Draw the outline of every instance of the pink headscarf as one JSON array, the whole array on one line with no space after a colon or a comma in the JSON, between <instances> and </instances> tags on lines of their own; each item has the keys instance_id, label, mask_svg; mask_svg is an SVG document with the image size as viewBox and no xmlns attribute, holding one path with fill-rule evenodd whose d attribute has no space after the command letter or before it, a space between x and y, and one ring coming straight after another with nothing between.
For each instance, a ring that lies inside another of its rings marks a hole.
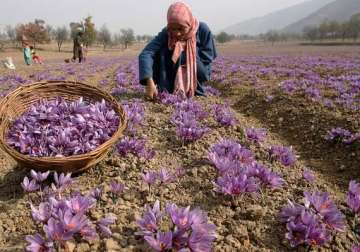
<instances>
[{"instance_id":1,"label":"pink headscarf","mask_svg":"<svg viewBox=\"0 0 360 252\"><path fill-rule=\"evenodd\" d=\"M182 2L176 2L169 7L167 15L167 19L168 25L175 23L190 28L189 32L180 40L176 39L169 31L169 36L168 45L170 50L173 50L172 60L175 64L177 62L181 54L185 50L186 52L186 66L180 66L176 74L175 83L175 92L181 92L188 97L194 96L197 85L197 75L196 52L196 33L199 26L199 22L192 14L191 8L186 4Z\"/></svg>"}]
</instances>

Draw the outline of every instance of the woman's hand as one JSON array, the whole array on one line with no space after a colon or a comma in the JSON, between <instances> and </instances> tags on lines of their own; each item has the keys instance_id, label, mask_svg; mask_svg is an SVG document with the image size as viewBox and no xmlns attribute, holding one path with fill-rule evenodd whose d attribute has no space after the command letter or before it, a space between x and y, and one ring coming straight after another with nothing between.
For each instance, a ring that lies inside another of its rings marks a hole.
<instances>
[{"instance_id":1,"label":"woman's hand","mask_svg":"<svg viewBox=\"0 0 360 252\"><path fill-rule=\"evenodd\" d=\"M157 97L158 93L157 87L156 87L155 83L152 78L150 78L146 80L146 96L151 99L153 99Z\"/></svg>"}]
</instances>

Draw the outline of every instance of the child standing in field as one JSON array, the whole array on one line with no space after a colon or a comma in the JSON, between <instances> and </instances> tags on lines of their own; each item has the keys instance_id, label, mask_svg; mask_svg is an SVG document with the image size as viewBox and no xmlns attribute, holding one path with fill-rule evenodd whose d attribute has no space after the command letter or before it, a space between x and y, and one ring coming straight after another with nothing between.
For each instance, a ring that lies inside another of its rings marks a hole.
<instances>
[{"instance_id":1,"label":"child standing in field","mask_svg":"<svg viewBox=\"0 0 360 252\"><path fill-rule=\"evenodd\" d=\"M42 64L43 62L40 56L38 55L37 54L35 50L31 45L30 47L31 51L32 59L35 63Z\"/></svg>"},{"instance_id":2,"label":"child standing in field","mask_svg":"<svg viewBox=\"0 0 360 252\"><path fill-rule=\"evenodd\" d=\"M211 68L212 61L216 58L217 55L213 36L208 26L204 23L199 21L193 15L190 7L182 2L176 2L169 7L167 15L167 25L143 50L139 56L139 73L140 83L146 86L146 93L149 98L153 98L157 96L158 92L166 91L170 93L177 93L189 97L196 95L204 95L203 84L210 80Z\"/></svg>"},{"instance_id":3,"label":"child standing in field","mask_svg":"<svg viewBox=\"0 0 360 252\"><path fill-rule=\"evenodd\" d=\"M23 52L24 58L26 65L31 65L32 62L31 51L29 44L26 40L23 40L22 42Z\"/></svg>"}]
</instances>

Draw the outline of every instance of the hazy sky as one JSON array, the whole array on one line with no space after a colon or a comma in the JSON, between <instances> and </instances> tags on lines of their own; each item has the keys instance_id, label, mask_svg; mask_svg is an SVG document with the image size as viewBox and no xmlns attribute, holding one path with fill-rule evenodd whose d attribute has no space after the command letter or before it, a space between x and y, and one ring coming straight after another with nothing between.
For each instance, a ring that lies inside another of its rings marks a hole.
<instances>
[{"instance_id":1,"label":"hazy sky","mask_svg":"<svg viewBox=\"0 0 360 252\"><path fill-rule=\"evenodd\" d=\"M5 24L17 24L32 21L36 18L44 19L48 23L54 26L63 25L67 25L73 21L77 21L89 14L92 15L96 25L99 27L105 24L109 27L111 31L118 31L122 28L132 27L137 34L155 34L166 25L166 14L168 6L175 1L171 0L0 0L0 29L4 29ZM265 15L265 14L306 1L307 0L187 0L186 2L191 6L195 15L202 21L207 22L213 32L217 32L222 29L235 23L251 18Z\"/></svg>"}]
</instances>

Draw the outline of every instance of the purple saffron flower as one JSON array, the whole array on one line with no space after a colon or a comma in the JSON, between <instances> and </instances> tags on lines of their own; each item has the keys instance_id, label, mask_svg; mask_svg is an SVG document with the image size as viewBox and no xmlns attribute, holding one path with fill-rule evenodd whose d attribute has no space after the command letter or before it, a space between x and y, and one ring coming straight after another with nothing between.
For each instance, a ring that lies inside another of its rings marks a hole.
<instances>
[{"instance_id":1,"label":"purple saffron flower","mask_svg":"<svg viewBox=\"0 0 360 252\"><path fill-rule=\"evenodd\" d=\"M280 161L282 165L287 166L292 166L296 161L296 157L294 153L293 154L291 146L290 148L289 148L282 146L272 146L269 151L271 156Z\"/></svg>"},{"instance_id":2,"label":"purple saffron flower","mask_svg":"<svg viewBox=\"0 0 360 252\"><path fill-rule=\"evenodd\" d=\"M101 199L103 192L103 187L102 186L100 187L95 188L92 190L91 191L89 195L91 195L89 196L97 200Z\"/></svg>"},{"instance_id":3,"label":"purple saffron flower","mask_svg":"<svg viewBox=\"0 0 360 252\"><path fill-rule=\"evenodd\" d=\"M192 224L190 216L190 206L189 206L185 208L179 208L174 204L169 204L166 206L166 210L167 212L170 216L172 220L172 221L180 230L185 229L191 226Z\"/></svg>"},{"instance_id":4,"label":"purple saffron flower","mask_svg":"<svg viewBox=\"0 0 360 252\"><path fill-rule=\"evenodd\" d=\"M165 233L158 231L155 238L152 236L145 236L144 238L153 249L160 252L165 251L172 249L172 241L173 235L171 231Z\"/></svg>"},{"instance_id":5,"label":"purple saffron flower","mask_svg":"<svg viewBox=\"0 0 360 252\"><path fill-rule=\"evenodd\" d=\"M58 243L63 244L68 240L69 240L73 237L74 233L70 231L66 231L66 230L63 224L60 223L53 218L50 218L47 223L43 228L47 238L53 241L60 242Z\"/></svg>"},{"instance_id":6,"label":"purple saffron flower","mask_svg":"<svg viewBox=\"0 0 360 252\"><path fill-rule=\"evenodd\" d=\"M280 174L273 172L269 169L262 165L256 162L255 162L251 165L253 166L248 167L246 172L248 176L256 177L260 180L262 184L267 185L273 188L281 188L284 183L284 181Z\"/></svg>"},{"instance_id":7,"label":"purple saffron flower","mask_svg":"<svg viewBox=\"0 0 360 252\"><path fill-rule=\"evenodd\" d=\"M236 125L238 122L238 120L236 118L234 113L230 109L228 104L226 105L217 104L212 106L213 113L217 122L221 125L227 127Z\"/></svg>"},{"instance_id":8,"label":"purple saffron flower","mask_svg":"<svg viewBox=\"0 0 360 252\"><path fill-rule=\"evenodd\" d=\"M288 200L288 205L282 209L279 215L279 217L280 221L285 223L288 222L297 220L301 214L305 209L305 207L299 204L295 203L291 202L293 201Z\"/></svg>"},{"instance_id":9,"label":"purple saffron flower","mask_svg":"<svg viewBox=\"0 0 360 252\"><path fill-rule=\"evenodd\" d=\"M52 244L51 242L46 242L43 237L39 234L34 234L36 235L27 235L25 239L30 244L26 246L26 251L31 252L49 252L53 251Z\"/></svg>"},{"instance_id":10,"label":"purple saffron flower","mask_svg":"<svg viewBox=\"0 0 360 252\"><path fill-rule=\"evenodd\" d=\"M305 169L303 172L303 178L309 183L313 183L311 182L315 181L315 177L314 173L310 170L309 169Z\"/></svg>"},{"instance_id":11,"label":"purple saffron flower","mask_svg":"<svg viewBox=\"0 0 360 252\"><path fill-rule=\"evenodd\" d=\"M60 210L60 214L61 213L59 217L60 223L67 232L70 232L74 234L78 232L85 226L88 224L88 220L82 211L74 215L71 210L66 210L63 214Z\"/></svg>"},{"instance_id":12,"label":"purple saffron flower","mask_svg":"<svg viewBox=\"0 0 360 252\"><path fill-rule=\"evenodd\" d=\"M144 182L150 186L150 185L155 183L157 178L157 173L155 172L149 171L144 174L141 174L141 177Z\"/></svg>"},{"instance_id":13,"label":"purple saffron flower","mask_svg":"<svg viewBox=\"0 0 360 252\"><path fill-rule=\"evenodd\" d=\"M165 168L161 168L161 169L158 174L159 179L161 182L166 184L167 183L171 183L175 181L176 179L177 178L166 169Z\"/></svg>"},{"instance_id":14,"label":"purple saffron flower","mask_svg":"<svg viewBox=\"0 0 360 252\"><path fill-rule=\"evenodd\" d=\"M34 179L30 181L29 181L28 177L25 177L22 183L21 184L21 185L25 192L33 192L37 191L40 187L41 186L37 184L35 179Z\"/></svg>"},{"instance_id":15,"label":"purple saffron flower","mask_svg":"<svg viewBox=\"0 0 360 252\"><path fill-rule=\"evenodd\" d=\"M175 172L175 174L177 178L181 178L185 176L186 172L186 170L182 167L178 167Z\"/></svg>"},{"instance_id":16,"label":"purple saffron flower","mask_svg":"<svg viewBox=\"0 0 360 252\"><path fill-rule=\"evenodd\" d=\"M105 218L104 218L97 222L97 225L99 230L102 237L108 238L112 236L112 233L109 227L107 226L114 224L115 224L116 219L117 218L113 216L109 216Z\"/></svg>"},{"instance_id":17,"label":"purple saffron flower","mask_svg":"<svg viewBox=\"0 0 360 252\"><path fill-rule=\"evenodd\" d=\"M77 196L73 197L66 201L66 204L69 209L74 213L86 213L89 209L93 207L96 201L94 198L80 195L75 195Z\"/></svg>"},{"instance_id":18,"label":"purple saffron flower","mask_svg":"<svg viewBox=\"0 0 360 252\"><path fill-rule=\"evenodd\" d=\"M257 129L255 128L248 128L245 130L246 136L247 138L252 141L257 143L262 142L265 140L267 134L267 130L262 128Z\"/></svg>"},{"instance_id":19,"label":"purple saffron flower","mask_svg":"<svg viewBox=\"0 0 360 252\"><path fill-rule=\"evenodd\" d=\"M113 194L118 196L122 194L126 188L122 183L117 183L116 181L112 181L110 184L110 190Z\"/></svg>"},{"instance_id":20,"label":"purple saffron flower","mask_svg":"<svg viewBox=\"0 0 360 252\"><path fill-rule=\"evenodd\" d=\"M360 252L360 246L358 245L354 245L352 248L351 252Z\"/></svg>"},{"instance_id":21,"label":"purple saffron flower","mask_svg":"<svg viewBox=\"0 0 360 252\"><path fill-rule=\"evenodd\" d=\"M349 190L347 194L347 204L352 211L353 213L358 214L360 213L360 184L358 183L354 180L351 180L349 184Z\"/></svg>"},{"instance_id":22,"label":"purple saffron flower","mask_svg":"<svg viewBox=\"0 0 360 252\"><path fill-rule=\"evenodd\" d=\"M201 225L195 225L192 227L192 231L189 240L189 248L194 252L211 252L212 250L212 244L213 242L216 238L215 234L216 226L212 224L203 224Z\"/></svg>"},{"instance_id":23,"label":"purple saffron flower","mask_svg":"<svg viewBox=\"0 0 360 252\"><path fill-rule=\"evenodd\" d=\"M344 216L337 208L335 204L331 200L326 192L322 193L320 192L316 192L311 194L308 192L304 192L304 203L306 208L311 208L322 217L322 220L325 225L331 229L337 231L343 231L345 227Z\"/></svg>"},{"instance_id":24,"label":"purple saffron flower","mask_svg":"<svg viewBox=\"0 0 360 252\"><path fill-rule=\"evenodd\" d=\"M34 220L41 223L46 223L51 216L52 210L52 209L51 205L47 202L41 202L38 209L37 209L31 204L30 203L32 217L33 219Z\"/></svg>"},{"instance_id":25,"label":"purple saffron flower","mask_svg":"<svg viewBox=\"0 0 360 252\"><path fill-rule=\"evenodd\" d=\"M142 219L137 220L137 223L142 231L138 234L149 235L150 235L157 232L158 228L158 224L156 223L161 220L162 214L160 210L160 204L158 200L157 200L152 208L148 206L146 206L147 209Z\"/></svg>"},{"instance_id":26,"label":"purple saffron flower","mask_svg":"<svg viewBox=\"0 0 360 252\"><path fill-rule=\"evenodd\" d=\"M246 174L244 174L234 177L226 175L218 178L215 184L215 191L222 193L226 195L239 195L247 193L257 193L259 189L258 185L252 177L249 178Z\"/></svg>"},{"instance_id":27,"label":"purple saffron flower","mask_svg":"<svg viewBox=\"0 0 360 252\"><path fill-rule=\"evenodd\" d=\"M94 227L93 227L88 223L84 225L79 232L83 238L87 240L88 241L92 241L98 238L98 236Z\"/></svg>"},{"instance_id":28,"label":"purple saffron flower","mask_svg":"<svg viewBox=\"0 0 360 252\"><path fill-rule=\"evenodd\" d=\"M68 186L72 183L71 173L67 173L66 175L63 173L60 174L60 176L56 173L58 172L54 172L54 179L57 187L60 188L64 188Z\"/></svg>"},{"instance_id":29,"label":"purple saffron flower","mask_svg":"<svg viewBox=\"0 0 360 252\"><path fill-rule=\"evenodd\" d=\"M38 182L42 182L47 179L47 178L50 173L50 171L48 171L44 173L38 172L33 171L35 170L31 170L31 174L32 178L36 180Z\"/></svg>"},{"instance_id":30,"label":"purple saffron flower","mask_svg":"<svg viewBox=\"0 0 360 252\"><path fill-rule=\"evenodd\" d=\"M327 134L324 138L326 139L324 140L330 141L341 142L342 138L347 138L351 137L351 132L345 129L341 128L334 128L327 132Z\"/></svg>"}]
</instances>

